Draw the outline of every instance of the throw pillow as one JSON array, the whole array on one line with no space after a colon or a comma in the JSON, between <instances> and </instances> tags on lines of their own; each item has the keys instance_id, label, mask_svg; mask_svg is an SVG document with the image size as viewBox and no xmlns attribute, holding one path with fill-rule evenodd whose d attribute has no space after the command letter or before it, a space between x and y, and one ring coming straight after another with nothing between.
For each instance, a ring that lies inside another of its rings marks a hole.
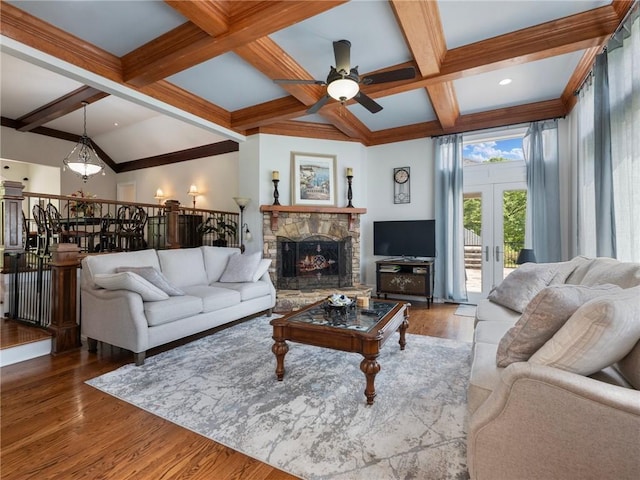
<instances>
[{"instance_id":1,"label":"throw pillow","mask_svg":"<svg viewBox=\"0 0 640 480\"><path fill-rule=\"evenodd\" d=\"M134 272L122 272L113 274L96 274L94 277L95 284L102 288L109 290L127 290L135 292L141 295L143 301L155 301L164 300L170 298L167 294Z\"/></svg>"},{"instance_id":2,"label":"throw pillow","mask_svg":"<svg viewBox=\"0 0 640 480\"><path fill-rule=\"evenodd\" d=\"M227 265L218 282L228 283L243 282L251 282L260 262L261 256L261 252L256 252L252 254L239 254L231 255L228 260Z\"/></svg>"},{"instance_id":3,"label":"throw pillow","mask_svg":"<svg viewBox=\"0 0 640 480\"><path fill-rule=\"evenodd\" d=\"M117 273L129 271L134 272L166 293L171 296L181 296L185 294L184 292L171 284L162 273L153 267L149 266L150 267L117 267L116 270Z\"/></svg>"},{"instance_id":4,"label":"throw pillow","mask_svg":"<svg viewBox=\"0 0 640 480\"><path fill-rule=\"evenodd\" d=\"M252 282L257 282L268 270L271 264L272 259L261 259L256 270L253 275L252 280Z\"/></svg>"},{"instance_id":5,"label":"throw pillow","mask_svg":"<svg viewBox=\"0 0 640 480\"><path fill-rule=\"evenodd\" d=\"M493 302L511 309L518 312L522 313L528 304L538 292L547 286L554 276L558 268L558 264L552 263L543 264L525 263L513 271L498 285L491 291L488 297Z\"/></svg>"},{"instance_id":6,"label":"throw pillow","mask_svg":"<svg viewBox=\"0 0 640 480\"><path fill-rule=\"evenodd\" d=\"M526 361L556 333L579 307L596 297L620 291L622 289L614 285L604 285L592 287L576 285L553 285L543 289L531 300L514 326L510 328L500 341L497 349L496 362L498 367L505 367L514 362Z\"/></svg>"},{"instance_id":7,"label":"throw pillow","mask_svg":"<svg viewBox=\"0 0 640 480\"><path fill-rule=\"evenodd\" d=\"M628 354L640 338L640 285L611 295L599 297L590 301L578 309L555 335L528 360L532 363L551 366L582 375L590 375L618 361Z\"/></svg>"}]
</instances>

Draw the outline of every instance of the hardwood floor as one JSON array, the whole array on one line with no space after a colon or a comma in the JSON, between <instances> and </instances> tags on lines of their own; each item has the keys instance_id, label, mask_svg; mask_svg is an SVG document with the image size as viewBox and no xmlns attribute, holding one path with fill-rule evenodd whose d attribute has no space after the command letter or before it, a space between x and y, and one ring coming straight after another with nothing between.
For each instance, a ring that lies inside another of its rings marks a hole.
<instances>
[{"instance_id":1,"label":"hardwood floor","mask_svg":"<svg viewBox=\"0 0 640 480\"><path fill-rule=\"evenodd\" d=\"M297 478L166 421L84 384L88 380L132 361L132 354L117 348L100 348L98 354L89 354L85 346L81 349L54 357L46 356L1 368L1 433L0 474L3 480L50 479L198 479L286 480ZM472 340L473 318L454 316L456 305L436 304L429 310L424 303L412 302L409 333L443 337L467 342Z\"/></svg>"}]
</instances>

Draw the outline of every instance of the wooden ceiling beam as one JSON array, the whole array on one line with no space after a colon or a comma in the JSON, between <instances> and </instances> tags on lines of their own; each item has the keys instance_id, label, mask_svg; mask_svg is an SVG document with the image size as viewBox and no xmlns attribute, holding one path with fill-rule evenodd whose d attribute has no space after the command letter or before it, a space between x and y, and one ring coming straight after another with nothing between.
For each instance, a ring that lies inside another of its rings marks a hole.
<instances>
[{"instance_id":1,"label":"wooden ceiling beam","mask_svg":"<svg viewBox=\"0 0 640 480\"><path fill-rule=\"evenodd\" d=\"M309 138L314 138L327 140L348 141L360 141L346 135L331 124L326 124L309 122L291 121L283 121L255 128L247 131L247 135L262 133Z\"/></svg>"},{"instance_id":2,"label":"wooden ceiling beam","mask_svg":"<svg viewBox=\"0 0 640 480\"><path fill-rule=\"evenodd\" d=\"M120 59L106 51L35 17L3 1L0 8L0 32L4 35L17 41L79 67L111 80L118 82L122 82L122 71Z\"/></svg>"},{"instance_id":3,"label":"wooden ceiling beam","mask_svg":"<svg viewBox=\"0 0 640 480\"><path fill-rule=\"evenodd\" d=\"M160 81L153 84L142 87L137 90L151 97L155 98L168 104L226 128L231 128L231 114L226 110L210 102L167 81Z\"/></svg>"},{"instance_id":4,"label":"wooden ceiling beam","mask_svg":"<svg viewBox=\"0 0 640 480\"><path fill-rule=\"evenodd\" d=\"M454 79L447 76L454 75L456 79L464 76L480 74L500 68L517 65L599 45L614 32L619 23L619 18L613 7L609 5L548 22L453 49L448 51L442 66L441 73L448 80Z\"/></svg>"},{"instance_id":5,"label":"wooden ceiling beam","mask_svg":"<svg viewBox=\"0 0 640 480\"><path fill-rule=\"evenodd\" d=\"M326 106L321 109L319 114L339 130L351 138L359 141L365 145L369 144L371 132L363 123L344 106L337 103L333 106Z\"/></svg>"},{"instance_id":6,"label":"wooden ceiling beam","mask_svg":"<svg viewBox=\"0 0 640 480\"><path fill-rule=\"evenodd\" d=\"M24 132L31 130L70 113L78 109L82 108L84 103L92 103L110 95L92 87L84 86L55 100L17 119L21 125L17 130Z\"/></svg>"},{"instance_id":7,"label":"wooden ceiling beam","mask_svg":"<svg viewBox=\"0 0 640 480\"><path fill-rule=\"evenodd\" d=\"M195 2L192 1L188 2L181 0L165 0L166 3L208 34L213 37L224 34L229 30L230 22L229 10L227 2L221 1L202 0Z\"/></svg>"},{"instance_id":8,"label":"wooden ceiling beam","mask_svg":"<svg viewBox=\"0 0 640 480\"><path fill-rule=\"evenodd\" d=\"M118 173L166 165L191 160L215 156L238 151L240 146L236 141L230 140L223 141L160 155L145 158L126 162L118 164Z\"/></svg>"},{"instance_id":9,"label":"wooden ceiling beam","mask_svg":"<svg viewBox=\"0 0 640 480\"><path fill-rule=\"evenodd\" d=\"M231 113L231 128L237 131L243 131L266 126L273 123L280 123L305 115L308 107L300 102L292 96L287 96L271 101L237 110Z\"/></svg>"},{"instance_id":10,"label":"wooden ceiling beam","mask_svg":"<svg viewBox=\"0 0 640 480\"><path fill-rule=\"evenodd\" d=\"M268 37L264 37L234 49L234 52L270 79L313 79L311 75L286 52ZM281 87L305 105L313 105L325 92L325 87L311 84L280 84Z\"/></svg>"},{"instance_id":11,"label":"wooden ceiling beam","mask_svg":"<svg viewBox=\"0 0 640 480\"><path fill-rule=\"evenodd\" d=\"M419 73L423 77L439 73L441 65L446 55L446 43L437 2L429 1L420 1L390 0L390 4L410 50L417 65Z\"/></svg>"},{"instance_id":12,"label":"wooden ceiling beam","mask_svg":"<svg viewBox=\"0 0 640 480\"><path fill-rule=\"evenodd\" d=\"M133 85L142 86L155 82L263 37L344 3L347 0L315 0L311 1L286 1L246 2L251 6L242 10L242 14L230 17L229 28L225 33L212 38L194 24L190 22L144 45L122 57L125 81Z\"/></svg>"},{"instance_id":13,"label":"wooden ceiling beam","mask_svg":"<svg viewBox=\"0 0 640 480\"><path fill-rule=\"evenodd\" d=\"M447 52L445 39L437 2L423 1L408 2L399 0L391 0L391 5L417 66L421 77L439 74L442 64ZM433 109L441 124L444 128L453 127L460 113L453 82L447 81L426 87Z\"/></svg>"},{"instance_id":14,"label":"wooden ceiling beam","mask_svg":"<svg viewBox=\"0 0 640 480\"><path fill-rule=\"evenodd\" d=\"M443 128L450 128L454 126L460 114L459 107L455 91L453 82L445 82L428 86L427 85L426 89L434 111L439 121Z\"/></svg>"},{"instance_id":15,"label":"wooden ceiling beam","mask_svg":"<svg viewBox=\"0 0 640 480\"><path fill-rule=\"evenodd\" d=\"M602 51L602 47L594 47L586 50L569 80L561 96L561 99L568 113L571 111L575 105L577 101L576 93L580 88L592 69L597 55Z\"/></svg>"}]
</instances>

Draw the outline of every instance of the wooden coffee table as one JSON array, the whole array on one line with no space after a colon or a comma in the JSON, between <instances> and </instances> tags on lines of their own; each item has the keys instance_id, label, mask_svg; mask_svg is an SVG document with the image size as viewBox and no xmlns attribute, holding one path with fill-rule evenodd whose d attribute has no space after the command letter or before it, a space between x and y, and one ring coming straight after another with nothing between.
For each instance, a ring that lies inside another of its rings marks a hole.
<instances>
[{"instance_id":1,"label":"wooden coffee table","mask_svg":"<svg viewBox=\"0 0 640 480\"><path fill-rule=\"evenodd\" d=\"M404 350L406 344L405 335L408 325L410 303L372 299L368 308L353 307L346 310L346 316L343 311L327 311L323 307L327 302L323 300L270 322L273 327L273 338L275 342L271 348L277 359L276 374L278 380L282 381L285 373L284 358L289 349L287 341L361 354L364 358L359 366L366 378L365 396L369 405L373 404L376 395L374 383L376 375L381 367L377 361L381 348L394 332L399 331L400 350Z\"/></svg>"}]
</instances>

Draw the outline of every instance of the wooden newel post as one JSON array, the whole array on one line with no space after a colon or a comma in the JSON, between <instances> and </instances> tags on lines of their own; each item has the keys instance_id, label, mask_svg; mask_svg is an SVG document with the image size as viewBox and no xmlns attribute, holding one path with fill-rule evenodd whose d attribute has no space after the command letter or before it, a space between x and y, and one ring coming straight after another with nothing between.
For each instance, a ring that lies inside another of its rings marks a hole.
<instances>
[{"instance_id":1,"label":"wooden newel post","mask_svg":"<svg viewBox=\"0 0 640 480\"><path fill-rule=\"evenodd\" d=\"M175 200L167 200L165 203L165 211L167 218L167 228L166 237L167 247L172 249L181 247L179 239L178 224L179 221L180 205L179 201Z\"/></svg>"},{"instance_id":2,"label":"wooden newel post","mask_svg":"<svg viewBox=\"0 0 640 480\"><path fill-rule=\"evenodd\" d=\"M50 246L51 258L51 322L49 329L54 335L52 354L56 354L81 347L80 328L77 321L77 271L80 264L79 254L80 250L76 244L68 243L58 243Z\"/></svg>"}]
</instances>

